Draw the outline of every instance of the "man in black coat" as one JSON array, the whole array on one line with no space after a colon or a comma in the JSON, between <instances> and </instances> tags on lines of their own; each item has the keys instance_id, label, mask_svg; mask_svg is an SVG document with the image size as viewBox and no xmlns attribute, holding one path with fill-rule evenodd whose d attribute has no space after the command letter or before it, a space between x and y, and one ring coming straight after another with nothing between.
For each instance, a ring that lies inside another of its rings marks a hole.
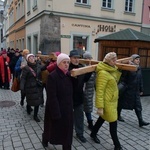
<instances>
[{"instance_id":1,"label":"man in black coat","mask_svg":"<svg viewBox=\"0 0 150 150\"><path fill-rule=\"evenodd\" d=\"M136 70L138 71L123 71L122 74L120 81L122 84L126 86L126 88L123 94L121 95L120 95L118 103L118 120L124 122L123 118L121 116L121 110L123 109L127 109L132 110L134 109L139 122L139 127L146 126L150 124L150 123L143 121L142 114L142 107L140 97L143 93L143 85L141 69L139 65L140 63L140 56L136 54L134 54L131 56L133 59L131 63L131 64L136 65L138 69Z\"/></svg>"},{"instance_id":2,"label":"man in black coat","mask_svg":"<svg viewBox=\"0 0 150 150\"><path fill-rule=\"evenodd\" d=\"M91 73L86 74L80 75L76 77L72 77L73 89L73 101L74 117L74 121L75 129L77 137L81 142L85 143L86 141L85 137L83 136L84 132L84 119L83 102L84 98L83 87L85 82L87 82L91 75ZM71 51L70 52L70 63L69 70L75 69L83 67L83 65L79 64L79 60L80 56L77 50L73 50Z\"/></svg>"}]
</instances>

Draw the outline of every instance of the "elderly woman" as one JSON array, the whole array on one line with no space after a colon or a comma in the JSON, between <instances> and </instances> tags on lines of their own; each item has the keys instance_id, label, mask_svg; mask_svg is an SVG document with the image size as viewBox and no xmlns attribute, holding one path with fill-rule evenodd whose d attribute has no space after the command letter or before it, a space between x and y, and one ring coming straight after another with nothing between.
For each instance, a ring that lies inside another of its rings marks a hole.
<instances>
[{"instance_id":1,"label":"elderly woman","mask_svg":"<svg viewBox=\"0 0 150 150\"><path fill-rule=\"evenodd\" d=\"M142 106L141 102L140 97L143 93L144 89L143 90L143 85L142 74L140 66L140 57L138 54L135 54L131 55L132 59L131 64L137 66L137 71L123 71L122 74L120 81L122 83L127 86L126 87L125 92L121 94L119 98L118 113L118 120L124 122L124 120L121 116L121 110L124 109L132 110L134 109L139 122L139 127L146 126L150 124L150 123L143 120L142 113Z\"/></svg>"},{"instance_id":2,"label":"elderly woman","mask_svg":"<svg viewBox=\"0 0 150 150\"><path fill-rule=\"evenodd\" d=\"M23 90L26 95L27 107L27 113L30 114L31 112L31 106L34 106L34 119L36 122L40 122L40 120L37 115L38 114L39 106L43 101L43 88L41 82L40 83L41 77L41 65L40 67L39 63L36 63L35 58L36 57L32 54L28 54L26 58L27 62L27 64L22 70L21 78L20 83L20 89Z\"/></svg>"},{"instance_id":3,"label":"elderly woman","mask_svg":"<svg viewBox=\"0 0 150 150\"><path fill-rule=\"evenodd\" d=\"M47 89L46 87L47 93L47 97L45 113L44 124L44 130L42 142L44 147L47 147L49 142L52 144L59 145L63 145L63 150L71 150L72 139L73 135L73 92L72 83L68 71L70 60L70 58L65 54L61 53L57 58L57 66L55 70L49 74L47 82Z\"/></svg>"},{"instance_id":4,"label":"elderly woman","mask_svg":"<svg viewBox=\"0 0 150 150\"><path fill-rule=\"evenodd\" d=\"M99 117L93 128L90 136L96 143L100 143L100 141L96 136L99 129L105 121L109 122L110 129L110 133L115 147L114 150L122 150L122 148L118 139L117 132L117 115L118 95L118 88L117 83L119 80L121 73L118 71L116 66L115 66L117 58L116 53L112 52L111 52L105 55L103 62L99 62L96 69L97 76L96 77L96 99L95 104L97 108L97 113L99 116Z\"/></svg>"}]
</instances>

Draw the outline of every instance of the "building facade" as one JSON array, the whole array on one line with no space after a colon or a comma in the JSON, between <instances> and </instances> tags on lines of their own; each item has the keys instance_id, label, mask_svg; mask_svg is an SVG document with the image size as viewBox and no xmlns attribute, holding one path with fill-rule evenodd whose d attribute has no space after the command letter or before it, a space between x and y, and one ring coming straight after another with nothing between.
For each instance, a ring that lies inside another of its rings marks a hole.
<instances>
[{"instance_id":1,"label":"building facade","mask_svg":"<svg viewBox=\"0 0 150 150\"><path fill-rule=\"evenodd\" d=\"M4 40L6 48L8 47L16 49L16 48L23 49L25 48L25 38L26 40L25 31L25 7L24 0L5 0L5 6L4 4L5 12L5 23L4 21L5 27L5 33Z\"/></svg>"},{"instance_id":2,"label":"building facade","mask_svg":"<svg viewBox=\"0 0 150 150\"><path fill-rule=\"evenodd\" d=\"M144 0L143 3L142 19L142 23L141 32L146 34L149 35L150 35L150 0Z\"/></svg>"},{"instance_id":3,"label":"building facade","mask_svg":"<svg viewBox=\"0 0 150 150\"><path fill-rule=\"evenodd\" d=\"M56 0L24 0L25 4L25 9L24 16L22 15L19 20L14 19L14 23L10 19L10 24L8 38L9 36L9 42L7 45L21 48L20 47L20 43L24 42L26 48L30 49L32 53L37 53L38 50L41 50L43 54L48 54L53 51L60 51L69 54L69 51L73 49L82 49L91 52L94 59L98 59L98 44L93 41L99 37L119 31L127 28L131 28L138 31L141 31L142 22L143 0L137 2L137 0L97 0L62 0L64 1ZM12 13L15 18L20 3L20 8L22 0L12 0L9 11L9 17ZM22 19L22 24L20 23ZM13 37L17 37L16 39ZM18 30L15 29L18 28Z\"/></svg>"}]
</instances>

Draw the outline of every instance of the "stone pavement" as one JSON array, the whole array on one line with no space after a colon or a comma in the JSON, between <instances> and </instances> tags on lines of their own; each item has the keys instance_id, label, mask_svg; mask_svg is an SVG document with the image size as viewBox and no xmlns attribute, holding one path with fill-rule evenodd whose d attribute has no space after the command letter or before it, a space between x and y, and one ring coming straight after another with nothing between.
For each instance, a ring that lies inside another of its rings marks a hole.
<instances>
[{"instance_id":1,"label":"stone pavement","mask_svg":"<svg viewBox=\"0 0 150 150\"><path fill-rule=\"evenodd\" d=\"M20 101L20 92L15 93L9 90L0 89L0 101L1 105L0 110L0 150L44 150L41 143L41 136L43 131L43 127L44 107L40 107L39 116L42 122L36 123L33 119L33 112L31 115L27 115L25 106L21 107L19 103ZM122 110L122 115L125 119L125 123L121 122L118 122L118 134L120 141L122 145L124 150L150 150L150 126L148 126L141 128L138 125L137 119L133 111ZM93 142L89 136L90 132L87 127L87 123L85 118L85 136L88 142L84 143L79 142L74 131L73 144L72 149L75 150L113 150L113 144L109 132L109 127L107 122L104 123L98 134L101 144L97 144ZM150 97L142 97L143 113L143 119L150 122ZM8 101L15 102L15 105L10 107L2 107L3 101ZM48 148L45 150L61 150L61 146L54 146L49 144ZM96 114L96 110L94 107L93 117L94 123L98 117Z\"/></svg>"}]
</instances>

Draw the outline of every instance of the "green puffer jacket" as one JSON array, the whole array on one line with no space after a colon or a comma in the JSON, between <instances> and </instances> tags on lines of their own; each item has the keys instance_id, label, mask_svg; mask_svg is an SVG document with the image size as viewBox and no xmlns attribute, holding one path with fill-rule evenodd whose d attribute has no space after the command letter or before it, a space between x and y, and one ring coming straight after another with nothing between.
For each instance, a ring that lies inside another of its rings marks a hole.
<instances>
[{"instance_id":1,"label":"green puffer jacket","mask_svg":"<svg viewBox=\"0 0 150 150\"><path fill-rule=\"evenodd\" d=\"M118 96L118 88L117 84L120 78L121 74L122 73L117 70L117 67L115 67L115 68L105 63L101 62L99 62L98 66L97 64L96 73L97 73L96 78L96 97L95 106L98 108L102 108L104 109L104 113L101 117L105 120L109 122L113 122L117 120L117 114Z\"/></svg>"}]
</instances>

